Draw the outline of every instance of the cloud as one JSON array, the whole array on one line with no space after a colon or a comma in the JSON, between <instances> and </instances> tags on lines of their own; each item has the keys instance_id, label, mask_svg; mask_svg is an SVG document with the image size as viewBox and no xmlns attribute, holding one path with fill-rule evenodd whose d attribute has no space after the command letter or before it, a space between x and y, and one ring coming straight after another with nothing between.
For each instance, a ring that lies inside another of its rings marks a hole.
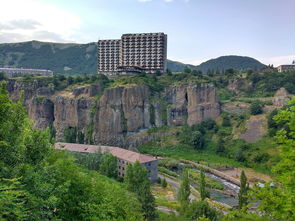
<instances>
[{"instance_id":1,"label":"cloud","mask_svg":"<svg viewBox=\"0 0 295 221\"><path fill-rule=\"evenodd\" d=\"M36 29L40 23L34 20L31 20L21 19L19 20L15 20L9 21L5 23L0 23L0 30L8 30L23 29L27 30Z\"/></svg>"},{"instance_id":2,"label":"cloud","mask_svg":"<svg viewBox=\"0 0 295 221\"><path fill-rule=\"evenodd\" d=\"M14 0L6 1L1 5L0 21L0 42L15 42L33 40L49 41L72 42L76 40L72 37L76 35L81 23L81 19L77 16L52 4L37 0L28 0L24 1Z\"/></svg>"}]
</instances>

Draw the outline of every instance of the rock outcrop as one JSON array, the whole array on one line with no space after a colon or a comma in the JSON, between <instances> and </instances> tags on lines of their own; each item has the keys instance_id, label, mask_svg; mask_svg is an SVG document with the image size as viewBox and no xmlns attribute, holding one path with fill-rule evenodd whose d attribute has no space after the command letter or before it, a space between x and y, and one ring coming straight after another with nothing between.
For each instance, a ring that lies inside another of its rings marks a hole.
<instances>
[{"instance_id":1,"label":"rock outcrop","mask_svg":"<svg viewBox=\"0 0 295 221\"><path fill-rule=\"evenodd\" d=\"M90 85L72 89L63 93L54 94L45 83L35 82L28 83L13 81L8 84L9 89L12 99L19 99L21 90L25 90L25 99L24 103L28 108L29 116L34 122L34 126L40 129L44 129L50 125L53 125L56 131L56 140L64 140L64 133L67 128L74 128L80 133L84 134L85 142L89 140L89 135L94 143L121 146L136 146L148 141L153 138L146 131L155 126L169 125L174 126L183 125L187 124L192 125L209 118L215 119L220 114L220 106L216 97L216 91L213 85L207 84L186 86L182 85L172 86L165 89L162 94L152 95L149 87L142 85L122 86L103 90L100 85Z\"/></svg>"},{"instance_id":2,"label":"rock outcrop","mask_svg":"<svg viewBox=\"0 0 295 221\"><path fill-rule=\"evenodd\" d=\"M229 90L235 93L236 94L242 94L251 90L252 89L252 85L251 83L246 81L246 79L240 78L237 78L229 80L229 83L227 87L228 89Z\"/></svg>"},{"instance_id":3,"label":"rock outcrop","mask_svg":"<svg viewBox=\"0 0 295 221\"><path fill-rule=\"evenodd\" d=\"M209 84L203 84L199 86L195 85L185 86L174 86L168 89L167 93L167 99L171 104L167 110L167 125L177 126L186 124L191 125L199 123L209 118L214 119L220 114L220 106L217 100L216 94L216 90L214 86Z\"/></svg>"},{"instance_id":4,"label":"rock outcrop","mask_svg":"<svg viewBox=\"0 0 295 221\"><path fill-rule=\"evenodd\" d=\"M290 95L285 88L280 88L275 94L272 100L273 105L277 108L283 107L283 106L287 104L290 99Z\"/></svg>"}]
</instances>

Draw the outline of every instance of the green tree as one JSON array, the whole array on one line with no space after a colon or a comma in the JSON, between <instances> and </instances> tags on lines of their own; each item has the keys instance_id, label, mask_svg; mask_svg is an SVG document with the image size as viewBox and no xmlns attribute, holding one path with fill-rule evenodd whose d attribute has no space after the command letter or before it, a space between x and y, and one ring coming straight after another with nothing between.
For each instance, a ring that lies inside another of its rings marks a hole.
<instances>
[{"instance_id":1,"label":"green tree","mask_svg":"<svg viewBox=\"0 0 295 221\"><path fill-rule=\"evenodd\" d=\"M27 193L21 189L20 182L16 179L2 179L4 178L0 179L0 220L14 221L21 220L26 220L27 217L28 219L28 212L25 206L26 201L28 200L27 197Z\"/></svg>"},{"instance_id":2,"label":"green tree","mask_svg":"<svg viewBox=\"0 0 295 221\"><path fill-rule=\"evenodd\" d=\"M223 116L222 121L222 126L225 127L230 127L231 126L231 122L229 117L227 114Z\"/></svg>"},{"instance_id":3,"label":"green tree","mask_svg":"<svg viewBox=\"0 0 295 221\"><path fill-rule=\"evenodd\" d=\"M154 220L157 218L157 214L155 208L155 200L151 192L151 185L147 175L147 170L137 161L133 164L128 164L124 181L126 184L128 190L135 193L141 205L144 216L147 220Z\"/></svg>"},{"instance_id":4,"label":"green tree","mask_svg":"<svg viewBox=\"0 0 295 221\"><path fill-rule=\"evenodd\" d=\"M161 186L164 188L168 187L167 186L167 182L165 178L164 177L161 181Z\"/></svg>"},{"instance_id":5,"label":"green tree","mask_svg":"<svg viewBox=\"0 0 295 221\"><path fill-rule=\"evenodd\" d=\"M116 178L118 177L117 164L117 158L114 156L110 154L104 154L102 158L102 162L99 168L99 169L101 173L102 174L111 178Z\"/></svg>"},{"instance_id":6,"label":"green tree","mask_svg":"<svg viewBox=\"0 0 295 221\"><path fill-rule=\"evenodd\" d=\"M190 195L190 186L189 181L188 172L187 170L183 170L182 174L182 178L179 190L178 191L178 200L180 203L182 212L184 212L188 205L190 201L189 197Z\"/></svg>"},{"instance_id":7,"label":"green tree","mask_svg":"<svg viewBox=\"0 0 295 221\"><path fill-rule=\"evenodd\" d=\"M216 152L218 155L222 155L225 151L224 140L221 138L219 138L217 143Z\"/></svg>"},{"instance_id":8,"label":"green tree","mask_svg":"<svg viewBox=\"0 0 295 221\"><path fill-rule=\"evenodd\" d=\"M120 185L106 178L95 171L90 171L77 164L71 154L64 150L62 151L51 148L48 131L39 131L32 128L32 124L29 121L21 101L15 103L11 101L5 88L5 82L0 89L0 146L1 150L0 157L0 220L68 220L69 216L73 220L143 220L143 216L141 210L141 206L136 198L129 193Z\"/></svg>"},{"instance_id":9,"label":"green tree","mask_svg":"<svg viewBox=\"0 0 295 221\"><path fill-rule=\"evenodd\" d=\"M222 216L222 215L213 208L212 209L206 201L193 201L187 208L184 215L186 221L193 221L201 219L203 217L207 218L211 221L219 221Z\"/></svg>"},{"instance_id":10,"label":"green tree","mask_svg":"<svg viewBox=\"0 0 295 221\"><path fill-rule=\"evenodd\" d=\"M200 185L199 190L201 198L202 201L206 200L205 199L210 197L210 192L206 190L206 187L205 174L203 170L204 169L201 169L200 174Z\"/></svg>"},{"instance_id":11,"label":"green tree","mask_svg":"<svg viewBox=\"0 0 295 221\"><path fill-rule=\"evenodd\" d=\"M77 128L75 127L69 127L65 129L64 132L64 136L65 142L72 143L76 143L77 139Z\"/></svg>"},{"instance_id":12,"label":"green tree","mask_svg":"<svg viewBox=\"0 0 295 221\"><path fill-rule=\"evenodd\" d=\"M242 171L240 177L240 188L238 196L239 204L239 209L241 209L247 205L248 203L248 190L249 186L247 180L247 178L244 171Z\"/></svg>"},{"instance_id":13,"label":"green tree","mask_svg":"<svg viewBox=\"0 0 295 221\"><path fill-rule=\"evenodd\" d=\"M191 69L190 68L186 66L184 69L184 73L188 74L191 73Z\"/></svg>"},{"instance_id":14,"label":"green tree","mask_svg":"<svg viewBox=\"0 0 295 221\"><path fill-rule=\"evenodd\" d=\"M261 103L258 101L253 101L251 104L250 109L250 113L253 115L261 114L263 111Z\"/></svg>"},{"instance_id":15,"label":"green tree","mask_svg":"<svg viewBox=\"0 0 295 221\"><path fill-rule=\"evenodd\" d=\"M4 72L0 72L0 81L8 79L7 78L7 77L5 73Z\"/></svg>"},{"instance_id":16,"label":"green tree","mask_svg":"<svg viewBox=\"0 0 295 221\"><path fill-rule=\"evenodd\" d=\"M199 131L193 131L192 136L192 144L194 148L199 150L203 149L204 145L204 141L203 134Z\"/></svg>"},{"instance_id":17,"label":"green tree","mask_svg":"<svg viewBox=\"0 0 295 221\"><path fill-rule=\"evenodd\" d=\"M285 109L279 111L277 115L274 117L275 121L279 124L285 123L288 128L283 128L278 131L276 137L276 142L279 146L280 153L279 155L281 160L272 169L273 175L274 173L275 180L273 181L274 185L267 184L265 188L260 188L255 192L256 196L260 201L259 209L263 211L263 212L277 220L286 220L288 221L295 220L295 174L295 128L295 97L293 97Z\"/></svg>"}]
</instances>

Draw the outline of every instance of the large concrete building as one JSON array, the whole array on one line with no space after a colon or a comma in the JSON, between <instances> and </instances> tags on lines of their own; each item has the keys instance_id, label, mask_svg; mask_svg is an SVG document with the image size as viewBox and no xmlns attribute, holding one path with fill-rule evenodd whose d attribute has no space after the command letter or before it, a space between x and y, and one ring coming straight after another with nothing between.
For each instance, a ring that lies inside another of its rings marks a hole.
<instances>
[{"instance_id":1,"label":"large concrete building","mask_svg":"<svg viewBox=\"0 0 295 221\"><path fill-rule=\"evenodd\" d=\"M123 34L120 40L98 40L98 51L97 55L98 59L98 64L97 69L99 73L105 73L109 75L116 74L124 74L137 72L158 73L162 73L166 70L167 50L167 35L163 33L142 33L138 34Z\"/></svg>"},{"instance_id":2,"label":"large concrete building","mask_svg":"<svg viewBox=\"0 0 295 221\"><path fill-rule=\"evenodd\" d=\"M148 172L148 176L151 181L156 181L158 177L158 161L155 157L138 153L136 152L121 148L117 147L107 146L87 145L83 144L67 143L59 142L55 144L55 148L62 150L68 150L74 152L84 153L86 154L95 153L99 151L99 150L103 153L109 153L116 157L117 157L117 167L119 176L124 177L126 173L126 171L128 164L138 161L146 168Z\"/></svg>"},{"instance_id":3,"label":"large concrete building","mask_svg":"<svg viewBox=\"0 0 295 221\"><path fill-rule=\"evenodd\" d=\"M292 64L288 65L281 65L277 67L278 71L279 72L294 71L295 71L295 64Z\"/></svg>"},{"instance_id":4,"label":"large concrete building","mask_svg":"<svg viewBox=\"0 0 295 221\"><path fill-rule=\"evenodd\" d=\"M31 74L35 75L48 76L53 76L53 72L50 70L37 69L33 69L15 68L0 68L0 72L2 72L6 74L9 78L16 77L21 77L27 75L31 75Z\"/></svg>"}]
</instances>

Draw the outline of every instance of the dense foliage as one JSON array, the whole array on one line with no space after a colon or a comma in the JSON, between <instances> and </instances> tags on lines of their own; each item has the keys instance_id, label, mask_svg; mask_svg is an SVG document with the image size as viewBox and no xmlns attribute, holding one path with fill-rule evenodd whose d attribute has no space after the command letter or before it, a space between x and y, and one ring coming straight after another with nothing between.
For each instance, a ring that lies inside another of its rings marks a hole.
<instances>
[{"instance_id":1,"label":"dense foliage","mask_svg":"<svg viewBox=\"0 0 295 221\"><path fill-rule=\"evenodd\" d=\"M152 195L150 186L151 186L150 180L148 179L147 172L146 168L145 168L137 161L133 164L128 164L124 181L127 185L127 189L135 194L137 198L141 205L142 211L144 215L145 219L151 221L156 219L157 218L157 214L155 210L155 200L153 195Z\"/></svg>"},{"instance_id":2,"label":"dense foliage","mask_svg":"<svg viewBox=\"0 0 295 221\"><path fill-rule=\"evenodd\" d=\"M41 131L34 129L28 119L24 108L21 101L13 103L9 98L3 82L0 92L0 187L0 219L13 221L18 220L129 220L143 220L140 205L136 199L120 185L114 181L107 178L94 171L87 170L75 163L75 160L69 152L53 150L50 140L49 131Z\"/></svg>"}]
</instances>

